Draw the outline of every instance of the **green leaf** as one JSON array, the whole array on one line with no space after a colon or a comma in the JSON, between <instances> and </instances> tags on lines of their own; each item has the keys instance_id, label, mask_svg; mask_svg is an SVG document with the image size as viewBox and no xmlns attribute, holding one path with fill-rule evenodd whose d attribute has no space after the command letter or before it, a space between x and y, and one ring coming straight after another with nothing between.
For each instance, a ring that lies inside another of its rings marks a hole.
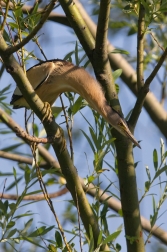
<instances>
[{"instance_id":1,"label":"green leaf","mask_svg":"<svg viewBox=\"0 0 167 252\"><path fill-rule=\"evenodd\" d=\"M17 229L12 229L9 233L6 238L11 238L17 231Z\"/></svg>"},{"instance_id":2,"label":"green leaf","mask_svg":"<svg viewBox=\"0 0 167 252\"><path fill-rule=\"evenodd\" d=\"M121 232L122 231L117 231L107 237L103 242L103 244L107 244L107 243L111 242L117 238Z\"/></svg>"},{"instance_id":3,"label":"green leaf","mask_svg":"<svg viewBox=\"0 0 167 252\"><path fill-rule=\"evenodd\" d=\"M14 217L14 219L18 219L26 216L32 216L34 214L30 212L32 211L28 211L25 213L21 214Z\"/></svg>"},{"instance_id":4,"label":"green leaf","mask_svg":"<svg viewBox=\"0 0 167 252\"><path fill-rule=\"evenodd\" d=\"M160 139L160 146L161 160L161 164L165 165L166 164L166 160L167 152L165 152L165 146L164 141L161 137Z\"/></svg>"},{"instance_id":5,"label":"green leaf","mask_svg":"<svg viewBox=\"0 0 167 252\"><path fill-rule=\"evenodd\" d=\"M89 252L93 252L94 250L94 244L93 233L91 225L89 223L89 231L90 241L89 248Z\"/></svg>"},{"instance_id":6,"label":"green leaf","mask_svg":"<svg viewBox=\"0 0 167 252\"><path fill-rule=\"evenodd\" d=\"M63 246L62 238L60 233L57 231L55 233L55 238L58 248L62 248Z\"/></svg>"},{"instance_id":7,"label":"green leaf","mask_svg":"<svg viewBox=\"0 0 167 252\"><path fill-rule=\"evenodd\" d=\"M120 209L119 208L118 213L122 218L123 216L123 211L124 210Z\"/></svg>"},{"instance_id":8,"label":"green leaf","mask_svg":"<svg viewBox=\"0 0 167 252\"><path fill-rule=\"evenodd\" d=\"M51 226L48 228L45 227L47 226L43 226L39 228L30 234L29 233L29 237L35 237L43 235L47 233L56 226Z\"/></svg>"},{"instance_id":9,"label":"green leaf","mask_svg":"<svg viewBox=\"0 0 167 252\"><path fill-rule=\"evenodd\" d=\"M93 153L95 153L95 149L93 143L92 142L86 133L82 130L81 131L87 140L89 144L92 149Z\"/></svg>"},{"instance_id":10,"label":"green leaf","mask_svg":"<svg viewBox=\"0 0 167 252\"><path fill-rule=\"evenodd\" d=\"M17 179L6 188L6 192L7 191L11 189L15 186L22 180L22 176Z\"/></svg>"},{"instance_id":11,"label":"green leaf","mask_svg":"<svg viewBox=\"0 0 167 252\"><path fill-rule=\"evenodd\" d=\"M146 168L146 172L150 183L151 179L150 171L148 166L144 167Z\"/></svg>"},{"instance_id":12,"label":"green leaf","mask_svg":"<svg viewBox=\"0 0 167 252\"><path fill-rule=\"evenodd\" d=\"M4 148L0 150L8 152L14 150L16 151L16 147L17 148L23 145L23 143L18 143L20 144L15 144L5 148Z\"/></svg>"},{"instance_id":13,"label":"green leaf","mask_svg":"<svg viewBox=\"0 0 167 252\"><path fill-rule=\"evenodd\" d=\"M145 184L145 192L149 191L150 185L150 181L146 181Z\"/></svg>"},{"instance_id":14,"label":"green leaf","mask_svg":"<svg viewBox=\"0 0 167 252\"><path fill-rule=\"evenodd\" d=\"M75 57L76 65L79 66L79 62L78 51L78 42L76 40L75 49Z\"/></svg>"},{"instance_id":15,"label":"green leaf","mask_svg":"<svg viewBox=\"0 0 167 252\"><path fill-rule=\"evenodd\" d=\"M158 214L158 210L157 212L155 212L153 216L151 214L150 217L150 222L152 228L155 224L157 219Z\"/></svg>"},{"instance_id":16,"label":"green leaf","mask_svg":"<svg viewBox=\"0 0 167 252\"><path fill-rule=\"evenodd\" d=\"M8 23L11 27L12 28L19 29L19 26L15 23L10 22Z\"/></svg>"},{"instance_id":17,"label":"green leaf","mask_svg":"<svg viewBox=\"0 0 167 252\"><path fill-rule=\"evenodd\" d=\"M7 227L7 229L12 228L15 224L15 222L14 221L10 221L7 225L6 229Z\"/></svg>"},{"instance_id":18,"label":"green leaf","mask_svg":"<svg viewBox=\"0 0 167 252\"><path fill-rule=\"evenodd\" d=\"M165 171L167 171L167 165L165 165L165 166L157 171L154 177L154 179L155 179L160 176L160 174L164 172Z\"/></svg>"},{"instance_id":19,"label":"green leaf","mask_svg":"<svg viewBox=\"0 0 167 252\"><path fill-rule=\"evenodd\" d=\"M158 165L158 156L157 151L158 150L154 149L153 154L153 160L155 171L157 171Z\"/></svg>"},{"instance_id":20,"label":"green leaf","mask_svg":"<svg viewBox=\"0 0 167 252\"><path fill-rule=\"evenodd\" d=\"M83 99L80 95L74 104L71 109L74 116L78 111L79 111L82 105L82 103Z\"/></svg>"},{"instance_id":21,"label":"green leaf","mask_svg":"<svg viewBox=\"0 0 167 252\"><path fill-rule=\"evenodd\" d=\"M2 201L1 199L0 201L0 209L5 215L6 211L6 208L3 202Z\"/></svg>"},{"instance_id":22,"label":"green leaf","mask_svg":"<svg viewBox=\"0 0 167 252\"><path fill-rule=\"evenodd\" d=\"M25 172L25 176L24 174L25 178L26 186L30 181L30 177L31 171L29 167L27 166L26 165Z\"/></svg>"},{"instance_id":23,"label":"green leaf","mask_svg":"<svg viewBox=\"0 0 167 252\"><path fill-rule=\"evenodd\" d=\"M99 234L97 243L99 246L102 242L102 233L103 235L102 229Z\"/></svg>"},{"instance_id":24,"label":"green leaf","mask_svg":"<svg viewBox=\"0 0 167 252\"><path fill-rule=\"evenodd\" d=\"M62 107L54 106L52 108L51 106L52 112L53 114L57 116L58 116L58 113L59 115L62 111L63 110ZM66 106L65 108L67 108Z\"/></svg>"},{"instance_id":25,"label":"green leaf","mask_svg":"<svg viewBox=\"0 0 167 252\"><path fill-rule=\"evenodd\" d=\"M34 7L33 5L33 9L32 14L36 14L37 13L38 7L39 5L37 1Z\"/></svg>"},{"instance_id":26,"label":"green leaf","mask_svg":"<svg viewBox=\"0 0 167 252\"><path fill-rule=\"evenodd\" d=\"M99 150L101 146L100 147L100 142L98 140L94 131L90 126L89 129L89 130L92 138L95 146L96 146L97 150Z\"/></svg>"},{"instance_id":27,"label":"green leaf","mask_svg":"<svg viewBox=\"0 0 167 252\"><path fill-rule=\"evenodd\" d=\"M109 53L115 54L117 53L121 54L125 54L128 55L130 53L127 51L122 49L116 48L114 50Z\"/></svg>"},{"instance_id":28,"label":"green leaf","mask_svg":"<svg viewBox=\"0 0 167 252\"><path fill-rule=\"evenodd\" d=\"M22 232L20 233L24 235L32 225L33 219L32 217L31 219L27 221L24 225L25 226L23 230L21 231Z\"/></svg>"},{"instance_id":29,"label":"green leaf","mask_svg":"<svg viewBox=\"0 0 167 252\"><path fill-rule=\"evenodd\" d=\"M88 183L92 183L96 178L96 177L92 175L87 178Z\"/></svg>"},{"instance_id":30,"label":"green leaf","mask_svg":"<svg viewBox=\"0 0 167 252\"><path fill-rule=\"evenodd\" d=\"M9 208L13 211L17 210L16 209L16 204L15 203L11 203L10 205L9 203Z\"/></svg>"},{"instance_id":31,"label":"green leaf","mask_svg":"<svg viewBox=\"0 0 167 252\"><path fill-rule=\"evenodd\" d=\"M22 6L17 7L14 11L15 17L19 17L19 19L22 15Z\"/></svg>"},{"instance_id":32,"label":"green leaf","mask_svg":"<svg viewBox=\"0 0 167 252\"><path fill-rule=\"evenodd\" d=\"M118 69L112 73L113 75L114 81L119 77L120 77L122 73L122 69Z\"/></svg>"}]
</instances>

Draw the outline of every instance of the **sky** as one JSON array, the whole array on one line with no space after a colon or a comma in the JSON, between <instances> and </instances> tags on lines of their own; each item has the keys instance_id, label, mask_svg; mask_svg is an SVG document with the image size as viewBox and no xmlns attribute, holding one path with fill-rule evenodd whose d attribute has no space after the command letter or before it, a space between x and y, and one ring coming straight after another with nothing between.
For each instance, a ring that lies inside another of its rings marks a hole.
<instances>
[{"instance_id":1,"label":"sky","mask_svg":"<svg viewBox=\"0 0 167 252\"><path fill-rule=\"evenodd\" d=\"M136 173L139 197L140 198L144 191L144 184L147 179L146 170L145 166L148 166L152 177L154 174L153 162L152 160L153 150L156 149L160 158L160 137L164 140L166 147L166 140L162 134L148 116L147 112L143 108L134 134L136 139L141 141L141 145L142 149L136 148L134 150L134 158L135 162L139 162L136 169ZM39 33L40 35L39 40L48 59L58 58L63 59L68 52L74 50L77 38L70 29L62 25L59 25L52 22L47 22ZM89 146L86 140L81 133L81 129L85 131L89 134L88 126L80 113L74 117L74 129L79 133L78 140L74 142L74 158L75 162L74 163L77 168L79 176L85 177L93 167L93 155ZM125 118L134 105L136 98L120 79L118 78L117 83L120 87L119 97ZM125 41L123 34L108 37L110 41L113 45L123 49L129 51L131 57L136 55L136 35L127 37ZM40 202L32 205L32 211L35 212L35 222L34 227L39 225L39 222L46 222L46 215L48 212L48 207L46 202ZM54 199L53 202L57 213L60 219L60 222L63 221L62 213L67 205L67 201L70 200L70 195L67 194L63 197ZM152 209L152 196L147 196L140 205L141 213L143 216L149 219ZM11 83L11 93L6 100L9 103L16 83L6 73L2 76L0 89ZM2 135L0 142L0 150L11 144L11 141L15 143L16 136L12 135ZM24 110L22 109L14 112L12 116L23 128L24 126ZM12 172L13 166L17 167L16 163L1 159L1 169L7 171ZM109 221L109 225L111 225L111 231L113 232L122 224L122 219L118 217L115 221L112 217ZM167 215L166 211L167 203L165 202L161 209L160 213L164 213L159 219L157 223L159 225L166 222ZM92 113L90 112L89 108L85 108L82 112L91 123L93 123ZM160 190L159 186L154 186L151 191L154 195L157 202L159 199ZM118 238L117 242L121 244L124 249L126 245L123 232ZM147 244L146 251L150 252L157 241L158 240L152 239L150 244ZM118 181L117 177L111 171L105 174L108 177L113 181ZM53 216L49 213L49 217L47 214L47 223L56 224ZM104 159L114 166L114 159L110 154ZM151 86L151 90L157 94L159 91L155 81ZM35 45L31 42L26 48L30 51L35 50ZM104 187L109 182L104 175L102 175L103 185ZM1 190L2 192L4 181L4 177L0 177L0 182ZM25 146L21 149L26 153L30 153L29 147ZM33 60L28 63L27 68L28 68L37 63ZM64 229L72 229L72 224L66 224ZM119 194L118 190L113 187L111 189L113 193ZM7 186L11 183L13 178L7 178ZM59 124L63 121L62 117L59 117L57 121ZM145 79L151 70L152 69L147 69ZM36 54L41 58L40 52L37 49ZM60 107L60 101L58 100L55 105ZM19 187L20 192L24 185L22 183ZM38 120L36 121L42 130L42 126ZM166 223L161 226L164 230L166 227ZM67 100L65 98L65 105L68 106ZM63 13L60 7L57 11ZM113 211L109 210L109 214L113 214ZM35 191L39 186L34 186ZM86 9L90 12L88 5ZM20 222L19 225L21 226L24 224ZM165 108L167 108L167 104L165 102ZM19 169L17 173L22 173ZM11 193L16 193L13 189ZM66 130L65 126L63 125L64 130ZM54 155L53 150L50 152ZM22 208L18 211L22 212ZM23 251L21 247L19 251ZM89 196L89 200L92 201L92 200ZM5 126L2 124L1 128Z\"/></svg>"}]
</instances>

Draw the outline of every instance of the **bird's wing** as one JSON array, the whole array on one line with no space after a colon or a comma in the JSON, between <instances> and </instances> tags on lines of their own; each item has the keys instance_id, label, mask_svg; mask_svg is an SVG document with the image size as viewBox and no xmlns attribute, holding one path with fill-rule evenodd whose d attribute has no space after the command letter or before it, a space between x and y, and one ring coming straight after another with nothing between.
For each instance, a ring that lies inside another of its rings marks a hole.
<instances>
[{"instance_id":1,"label":"bird's wing","mask_svg":"<svg viewBox=\"0 0 167 252\"><path fill-rule=\"evenodd\" d=\"M45 82L48 78L53 69L54 65L54 63L52 62L44 62L44 63L36 65L31 68L27 70L27 77L29 81L34 89L35 90ZM10 104L14 104L14 102L21 98L23 96L19 88L17 86L16 88L11 99L11 100Z\"/></svg>"}]
</instances>

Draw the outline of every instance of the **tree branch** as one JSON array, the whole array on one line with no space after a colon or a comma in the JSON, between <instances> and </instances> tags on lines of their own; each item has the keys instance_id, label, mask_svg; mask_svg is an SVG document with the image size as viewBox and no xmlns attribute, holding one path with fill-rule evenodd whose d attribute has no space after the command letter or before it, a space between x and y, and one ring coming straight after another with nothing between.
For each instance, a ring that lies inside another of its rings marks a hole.
<instances>
[{"instance_id":1,"label":"tree branch","mask_svg":"<svg viewBox=\"0 0 167 252\"><path fill-rule=\"evenodd\" d=\"M104 90L106 98L112 107L116 110L121 114L122 114L118 98L112 73L108 57L107 47L108 27L110 12L111 2L112 1L109 0L105 1L101 1L100 4L99 14L98 21L96 37L95 42L95 49L93 55L93 65L96 77L101 84Z\"/></svg>"},{"instance_id":2,"label":"tree branch","mask_svg":"<svg viewBox=\"0 0 167 252\"><path fill-rule=\"evenodd\" d=\"M132 155L132 144L126 139L114 130L112 132L114 137L116 137L115 145L116 145L119 175L120 188L128 188L128 189L121 191L121 200L124 217L125 229L128 236L136 237L137 242L132 243L127 238L127 245L129 251L144 251L144 243L142 233L138 200L136 180L135 173L133 156ZM67 0L59 0L73 28L77 35L93 66L95 73L99 70L97 78L101 84L101 80L102 79L98 78L102 70L104 84L103 87L106 88L109 83L113 83L113 79L109 73L107 65L108 57L107 52L106 35L107 33L105 31L104 37L100 38L100 42L96 42L95 52L97 48L98 57L94 59L94 55L96 57L96 53L94 53L92 58L89 52L91 51L90 42L89 38L85 38L84 43L81 42L80 35L82 39L82 33L81 29L83 22L82 17L76 7L73 3L73 0L69 5ZM101 1L102 10L100 10L99 23L98 21L99 28L97 36L100 32L108 27L108 23L107 21L109 13L108 5L109 1L105 1L105 3ZM96 62L100 62L101 60L103 64L102 69L96 69ZM111 92L107 95L109 101L113 99L117 100L117 97L114 97ZM132 205L124 199L130 198L130 200L132 196ZM105 22L102 23L101 21L104 17L105 13L107 16ZM75 16L80 17L76 24ZM122 156L121 152L124 152L123 159L121 160ZM104 48L103 50L98 47L103 46ZM116 92L115 90L114 95L115 96ZM96 38L99 39L99 37Z\"/></svg>"},{"instance_id":3,"label":"tree branch","mask_svg":"<svg viewBox=\"0 0 167 252\"><path fill-rule=\"evenodd\" d=\"M151 230L152 235L156 237L158 239L163 243L167 245L167 232L155 225L153 226L155 227L151 227L150 222L150 221L141 216L141 219L142 227L145 231L150 232ZM101 189L99 188L98 192L98 196L101 203L108 201L107 202L109 208L117 213L122 209L121 203L117 200L112 197ZM15 161L22 162L26 164L32 164L33 160L32 158L29 158L14 154L10 154L2 151L0 151L0 157ZM80 177L80 181L85 192L91 196L93 197L97 197L97 191L96 187L92 184L90 182L89 186L86 186L84 180ZM43 166L41 162L39 167L46 169L50 168L50 165L51 167L54 159L55 163L57 162L52 156L51 159L47 164L45 168L45 162ZM13 200L17 200L18 195L9 195L3 194L4 198ZM29 196L25 196L29 198L22 198L25 200L38 200L35 195L31 195ZM59 192L55 192L57 193L50 194L49 193L50 198L54 197L54 194L57 198ZM39 196L39 200L43 200L43 195L37 195L38 198ZM65 188L62 190L66 190L64 192L68 191L69 190ZM0 114L0 119L1 117L1 112ZM53 168L57 168L57 166ZM1 194L0 195L1 198L2 194Z\"/></svg>"},{"instance_id":4,"label":"tree branch","mask_svg":"<svg viewBox=\"0 0 167 252\"><path fill-rule=\"evenodd\" d=\"M48 136L54 136L55 141L52 146L60 164L63 173L67 182L67 186L72 196L75 203L76 203L76 192L77 195L81 217L83 223L87 233L89 236L89 229L91 224L93 234L95 247L97 247L97 243L99 234L99 230L98 223L89 204L79 180L76 168L74 166L70 158L70 156L66 147L66 143L64 138L62 129L56 124L52 116L49 120L44 120L43 124ZM44 117L45 114L43 110L44 106L43 102L39 98L33 89L31 85L25 75L22 69L18 64L14 58L13 55L9 56L6 52L7 46L1 34L0 35L0 54L6 66L7 71L11 74L18 86L23 95L30 106L41 121Z\"/></svg>"},{"instance_id":5,"label":"tree branch","mask_svg":"<svg viewBox=\"0 0 167 252\"><path fill-rule=\"evenodd\" d=\"M45 198L44 194L39 194L37 195L28 195L23 197L23 200L31 200L31 201L33 200L38 201L45 200ZM67 188L65 188L61 189L61 190L57 192L51 193L48 194L49 198L56 198L61 196L67 193L68 192L69 192ZM2 197L3 199L16 200L20 197L20 195L12 194L5 194L0 193L0 198Z\"/></svg>"},{"instance_id":6,"label":"tree branch","mask_svg":"<svg viewBox=\"0 0 167 252\"><path fill-rule=\"evenodd\" d=\"M149 91L149 87L151 83L155 77L163 63L167 56L167 47L165 50L158 61L158 62L154 69L148 78L147 78L143 87L141 87L140 92L139 92L137 100L131 115L129 121L130 125L135 125L138 118L138 116L140 113L143 105L146 99L146 95L147 95ZM167 133L167 128L166 130L166 135ZM166 114L165 112L164 117Z\"/></svg>"}]
</instances>

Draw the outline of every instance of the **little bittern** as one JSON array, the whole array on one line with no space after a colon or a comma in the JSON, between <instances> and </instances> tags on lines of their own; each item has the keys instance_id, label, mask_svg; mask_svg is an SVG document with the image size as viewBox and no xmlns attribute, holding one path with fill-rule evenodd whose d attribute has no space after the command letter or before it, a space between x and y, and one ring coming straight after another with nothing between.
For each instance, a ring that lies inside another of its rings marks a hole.
<instances>
[{"instance_id":1,"label":"little bittern","mask_svg":"<svg viewBox=\"0 0 167 252\"><path fill-rule=\"evenodd\" d=\"M109 106L105 97L102 89L99 83L88 73L82 68L76 66L69 62L59 59L51 60L38 64L27 70L27 77L32 86L36 92L43 102L48 102L51 106L60 94L64 92L72 91L77 93L81 95L90 105L94 109L111 125L122 134L132 141L134 144L140 148L140 146L130 131L124 119L114 110ZM18 87L17 86L12 97L11 103L14 109L25 107L26 108L30 108L24 97L22 95Z\"/></svg>"}]
</instances>

